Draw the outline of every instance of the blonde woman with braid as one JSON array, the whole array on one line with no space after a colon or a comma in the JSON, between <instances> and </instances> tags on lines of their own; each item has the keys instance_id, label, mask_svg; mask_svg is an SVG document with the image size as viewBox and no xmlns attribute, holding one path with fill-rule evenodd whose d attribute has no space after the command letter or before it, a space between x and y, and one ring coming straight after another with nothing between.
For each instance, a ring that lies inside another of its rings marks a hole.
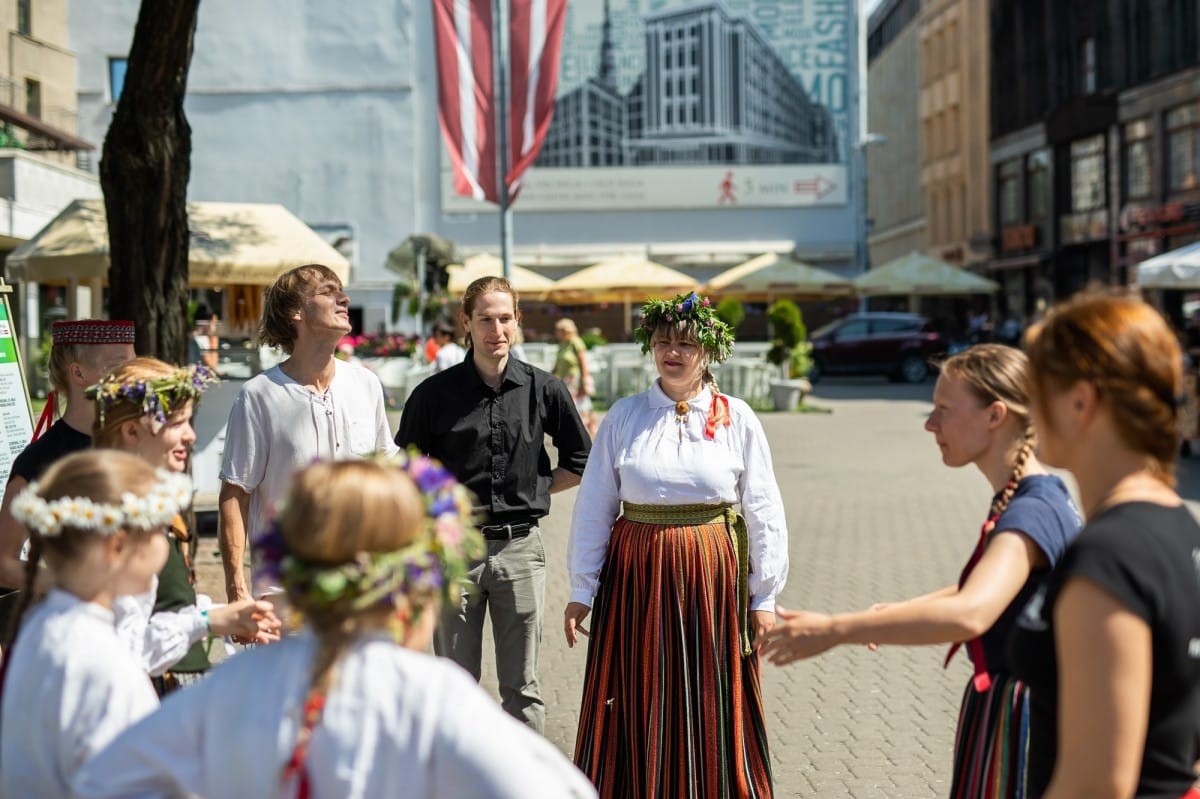
<instances>
[{"instance_id":1,"label":"blonde woman with braid","mask_svg":"<svg viewBox=\"0 0 1200 799\"><path fill-rule=\"evenodd\" d=\"M227 661L201 682L171 697L158 712L127 731L84 768L74 786L76 797L177 796L330 799L404 796L416 799L588 799L596 795L586 781L550 743L512 718L457 665L427 653L441 601L457 601L461 579L483 546L478 532L467 526L471 501L449 473L429 458L411 457L394 464L366 460L317 463L296 474L272 529L259 538L255 548L264 577L284 586L292 606L302 613L306 629L274 646L254 648Z\"/></svg>"},{"instance_id":2,"label":"blonde woman with braid","mask_svg":"<svg viewBox=\"0 0 1200 799\"><path fill-rule=\"evenodd\" d=\"M0 674L0 797L69 797L71 780L84 762L127 726L154 710L159 703L142 667L116 635L112 604L118 596L147 591L167 557L166 525L191 502L191 483L186 477L155 469L143 460L123 453L87 451L62 457L12 501L12 514L30 533L30 553L26 571L26 587L31 586L44 560L55 585L42 600L31 604L32 591L25 591L14 642L7 650Z\"/></svg>"},{"instance_id":3,"label":"blonde woman with braid","mask_svg":"<svg viewBox=\"0 0 1200 799\"><path fill-rule=\"evenodd\" d=\"M1029 702L1028 689L1011 675L1005 646L1007 637L1021 608L1042 583L1077 532L1082 520L1061 480L1047 472L1035 455L1029 393L1031 379L1028 359L1018 349L996 344L980 344L944 361L925 428L933 435L947 466L958 468L970 464L978 468L996 492L975 549L956 584L923 596L859 612L833 615L778 609L781 624L768 634L764 650L771 663L782 665L819 654L841 644L953 645L945 661L963 644L975 672L965 689L956 736L951 799L1014 799L1025 796Z\"/></svg>"}]
</instances>

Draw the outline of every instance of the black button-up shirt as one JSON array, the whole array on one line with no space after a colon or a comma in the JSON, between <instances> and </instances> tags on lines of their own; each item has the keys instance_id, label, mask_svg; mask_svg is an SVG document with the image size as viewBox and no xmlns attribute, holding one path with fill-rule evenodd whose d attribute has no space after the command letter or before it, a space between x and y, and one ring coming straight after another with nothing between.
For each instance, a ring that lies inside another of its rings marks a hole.
<instances>
[{"instance_id":1,"label":"black button-up shirt","mask_svg":"<svg viewBox=\"0 0 1200 799\"><path fill-rule=\"evenodd\" d=\"M441 461L473 494L486 523L504 523L543 517L549 512L553 468L544 443L548 433L557 451L559 467L582 475L591 443L567 387L555 376L510 356L498 390L484 383L474 364L472 351L463 362L421 382L407 398L395 442L401 449L413 444L422 452Z\"/></svg>"}]
</instances>

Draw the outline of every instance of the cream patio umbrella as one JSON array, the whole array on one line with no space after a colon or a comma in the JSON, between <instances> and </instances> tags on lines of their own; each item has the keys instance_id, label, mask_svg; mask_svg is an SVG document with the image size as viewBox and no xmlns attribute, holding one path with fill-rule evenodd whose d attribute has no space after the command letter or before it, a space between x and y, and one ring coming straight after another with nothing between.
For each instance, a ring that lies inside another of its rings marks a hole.
<instances>
[{"instance_id":1,"label":"cream patio umbrella","mask_svg":"<svg viewBox=\"0 0 1200 799\"><path fill-rule=\"evenodd\" d=\"M331 268L344 282L349 279L349 261L282 205L245 203L193 202L187 204L189 232L189 286L221 288L236 285L267 286L288 269L309 263L321 263ZM97 199L76 199L7 258L8 277L42 283L64 283L71 280L106 282L109 266L109 251L104 201Z\"/></svg>"},{"instance_id":2,"label":"cream patio umbrella","mask_svg":"<svg viewBox=\"0 0 1200 799\"><path fill-rule=\"evenodd\" d=\"M632 331L632 302L642 302L650 297L670 296L699 289L699 282L683 273L639 256L623 256L594 264L556 281L547 295L547 299L561 305L619 302L624 303L624 318L626 335Z\"/></svg>"},{"instance_id":3,"label":"cream patio umbrella","mask_svg":"<svg viewBox=\"0 0 1200 799\"><path fill-rule=\"evenodd\" d=\"M463 264L452 264L447 267L449 278L447 289L451 296L460 296L470 284L478 278L491 276L502 277L503 267L500 259L489 253L481 253L465 258ZM554 281L522 266L511 264L509 282L520 295L533 299L541 299L549 288L554 285Z\"/></svg>"},{"instance_id":4,"label":"cream patio umbrella","mask_svg":"<svg viewBox=\"0 0 1200 799\"><path fill-rule=\"evenodd\" d=\"M854 293L854 283L832 272L815 267L786 255L775 253L765 253L728 269L712 278L705 287L707 293L753 301L769 300L778 295L844 296Z\"/></svg>"},{"instance_id":5,"label":"cream patio umbrella","mask_svg":"<svg viewBox=\"0 0 1200 799\"><path fill-rule=\"evenodd\" d=\"M915 251L869 271L853 281L858 293L869 296L884 295L932 296L941 295L990 294L1000 289L998 284L966 270Z\"/></svg>"}]
</instances>

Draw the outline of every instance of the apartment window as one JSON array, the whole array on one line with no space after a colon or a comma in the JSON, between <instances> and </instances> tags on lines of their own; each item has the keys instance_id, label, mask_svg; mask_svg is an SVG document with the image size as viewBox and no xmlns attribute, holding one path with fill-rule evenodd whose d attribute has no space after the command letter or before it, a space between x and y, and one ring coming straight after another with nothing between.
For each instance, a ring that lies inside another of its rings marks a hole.
<instances>
[{"instance_id":1,"label":"apartment window","mask_svg":"<svg viewBox=\"0 0 1200 799\"><path fill-rule=\"evenodd\" d=\"M1021 202L1022 160L1018 158L1004 162L999 166L997 179L999 188L998 194L1000 217L1000 225L1007 226L1019 224L1023 221Z\"/></svg>"},{"instance_id":2,"label":"apartment window","mask_svg":"<svg viewBox=\"0 0 1200 799\"><path fill-rule=\"evenodd\" d=\"M32 36L32 12L31 10L32 0L17 0L17 32L22 35L28 36Z\"/></svg>"},{"instance_id":3,"label":"apartment window","mask_svg":"<svg viewBox=\"0 0 1200 799\"><path fill-rule=\"evenodd\" d=\"M1043 149L1032 152L1027 159L1027 176L1029 220L1044 220L1050 216L1051 206L1050 153L1048 149Z\"/></svg>"},{"instance_id":4,"label":"apartment window","mask_svg":"<svg viewBox=\"0 0 1200 799\"><path fill-rule=\"evenodd\" d=\"M118 102L122 93L127 70L128 62L127 58L123 57L109 57L108 61L109 85L111 102L116 103Z\"/></svg>"},{"instance_id":5,"label":"apartment window","mask_svg":"<svg viewBox=\"0 0 1200 799\"><path fill-rule=\"evenodd\" d=\"M1102 134L1092 137L1076 141L1070 144L1072 212L1081 212L1100 209L1104 206L1105 156L1105 138Z\"/></svg>"},{"instance_id":6,"label":"apartment window","mask_svg":"<svg viewBox=\"0 0 1200 799\"><path fill-rule=\"evenodd\" d=\"M1081 87L1084 94L1093 94L1096 90L1096 64L1095 39L1090 37L1083 41L1080 52L1081 64Z\"/></svg>"},{"instance_id":7,"label":"apartment window","mask_svg":"<svg viewBox=\"0 0 1200 799\"><path fill-rule=\"evenodd\" d=\"M42 110L41 85L39 81L31 79L25 79L25 89L26 101L25 105L26 113L36 118L41 118Z\"/></svg>"},{"instance_id":8,"label":"apartment window","mask_svg":"<svg viewBox=\"0 0 1200 799\"><path fill-rule=\"evenodd\" d=\"M1194 103L1170 110L1167 115L1168 186L1173 191L1195 189L1200 181L1200 116Z\"/></svg>"},{"instance_id":9,"label":"apartment window","mask_svg":"<svg viewBox=\"0 0 1200 799\"><path fill-rule=\"evenodd\" d=\"M1152 177L1153 171L1151 145L1151 123L1148 118L1127 123L1124 128L1125 148L1126 196L1130 199L1148 198L1152 192Z\"/></svg>"}]
</instances>

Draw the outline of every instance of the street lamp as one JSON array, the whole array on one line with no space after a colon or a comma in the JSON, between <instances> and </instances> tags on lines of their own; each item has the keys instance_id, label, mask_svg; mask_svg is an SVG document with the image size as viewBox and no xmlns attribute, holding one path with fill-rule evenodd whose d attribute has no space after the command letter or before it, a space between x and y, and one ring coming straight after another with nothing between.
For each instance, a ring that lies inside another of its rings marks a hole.
<instances>
[{"instance_id":1,"label":"street lamp","mask_svg":"<svg viewBox=\"0 0 1200 799\"><path fill-rule=\"evenodd\" d=\"M869 268L867 199L868 179L866 157L866 150L870 145L886 143L887 137L882 133L866 133L857 142L854 149L859 179L855 212L855 265L858 276L865 275ZM866 297L859 297L859 311L866 311L867 302Z\"/></svg>"}]
</instances>

